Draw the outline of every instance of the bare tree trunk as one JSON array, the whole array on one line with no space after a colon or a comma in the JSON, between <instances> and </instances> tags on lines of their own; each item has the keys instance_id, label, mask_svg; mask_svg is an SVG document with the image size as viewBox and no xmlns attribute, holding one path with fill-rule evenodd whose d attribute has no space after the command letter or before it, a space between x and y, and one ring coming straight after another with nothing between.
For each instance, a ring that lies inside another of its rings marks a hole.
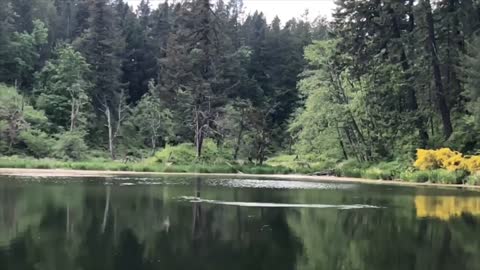
<instances>
[{"instance_id":1,"label":"bare tree trunk","mask_svg":"<svg viewBox=\"0 0 480 270\"><path fill-rule=\"evenodd\" d=\"M112 160L116 160L115 145L115 139L119 136L121 129L122 124L128 114L129 107L126 105L125 100L124 92L122 90L115 98L118 105L113 105L108 102L106 96L104 96L102 101L103 111L105 115L107 122L106 126L108 130L109 150ZM117 111L112 112L112 107Z\"/></svg>"},{"instance_id":2,"label":"bare tree trunk","mask_svg":"<svg viewBox=\"0 0 480 270\"><path fill-rule=\"evenodd\" d=\"M200 110L198 106L195 109L195 135L196 153L197 159L201 157L203 142L203 127Z\"/></svg>"},{"instance_id":3,"label":"bare tree trunk","mask_svg":"<svg viewBox=\"0 0 480 270\"><path fill-rule=\"evenodd\" d=\"M203 136L201 132L197 135L197 143L196 148L197 154L197 158L200 158L202 153L203 141Z\"/></svg>"},{"instance_id":4,"label":"bare tree trunk","mask_svg":"<svg viewBox=\"0 0 480 270\"><path fill-rule=\"evenodd\" d=\"M443 85L441 72L440 67L440 62L438 56L438 50L436 42L435 34L435 30L433 16L431 7L430 0L423 0L423 5L425 10L425 14L428 32L427 47L427 52L431 54L431 63L434 75L434 81L436 90L435 92L437 101L438 109L439 109L443 125L445 139L449 138L453 132L451 120L450 110L448 106L444 89Z\"/></svg>"},{"instance_id":5,"label":"bare tree trunk","mask_svg":"<svg viewBox=\"0 0 480 270\"><path fill-rule=\"evenodd\" d=\"M155 135L151 137L152 153L152 155L154 155L156 150L156 137Z\"/></svg>"},{"instance_id":6,"label":"bare tree trunk","mask_svg":"<svg viewBox=\"0 0 480 270\"><path fill-rule=\"evenodd\" d=\"M115 158L114 139L114 135L113 128L112 117L110 109L108 105L105 105L106 107L105 113L107 118L107 124L109 140L109 150L112 160L115 160L116 156Z\"/></svg>"},{"instance_id":7,"label":"bare tree trunk","mask_svg":"<svg viewBox=\"0 0 480 270\"><path fill-rule=\"evenodd\" d=\"M75 103L73 99L71 102L71 114L70 119L71 117L70 122L71 120L70 127L70 131L72 132L75 128L75 117L76 119L75 112Z\"/></svg>"},{"instance_id":8,"label":"bare tree trunk","mask_svg":"<svg viewBox=\"0 0 480 270\"><path fill-rule=\"evenodd\" d=\"M21 86L21 81L20 81L17 79L15 79L14 83L14 87L17 92L19 89L20 84ZM20 96L22 96L21 105L21 110L23 113L24 109L25 103L25 97L24 99L25 93L24 93Z\"/></svg>"}]
</instances>

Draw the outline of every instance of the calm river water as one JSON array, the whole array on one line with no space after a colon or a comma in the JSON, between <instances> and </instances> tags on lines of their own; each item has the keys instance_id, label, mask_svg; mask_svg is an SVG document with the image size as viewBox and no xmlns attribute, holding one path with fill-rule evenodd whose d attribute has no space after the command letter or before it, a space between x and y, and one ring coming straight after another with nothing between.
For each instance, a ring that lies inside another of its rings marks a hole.
<instances>
[{"instance_id":1,"label":"calm river water","mask_svg":"<svg viewBox=\"0 0 480 270\"><path fill-rule=\"evenodd\" d=\"M217 270L291 270L295 269L354 270L471 270L480 269L480 192L449 189L422 188L342 183L285 181L207 177L152 177L150 178L124 177L85 179L0 177L0 270L139 270L148 269L187 270L192 269Z\"/></svg>"}]
</instances>

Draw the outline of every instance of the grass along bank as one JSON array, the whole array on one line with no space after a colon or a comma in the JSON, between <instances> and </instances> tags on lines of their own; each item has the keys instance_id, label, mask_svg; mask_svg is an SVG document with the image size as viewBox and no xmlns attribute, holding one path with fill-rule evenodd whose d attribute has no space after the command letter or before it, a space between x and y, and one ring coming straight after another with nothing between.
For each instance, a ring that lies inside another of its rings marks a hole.
<instances>
[{"instance_id":1,"label":"grass along bank","mask_svg":"<svg viewBox=\"0 0 480 270\"><path fill-rule=\"evenodd\" d=\"M228 174L233 173L261 175L316 174L326 174L337 177L377 180L410 182L411 183L420 183L468 185L480 185L480 173L469 175L464 172L458 171L453 172L443 169L437 169L421 171L406 163L399 162L361 163L351 160L335 163L330 161L316 162L294 161L295 157L291 156L282 156L268 160L266 165L259 166L251 164L247 165L234 164L227 162L220 164L192 163L187 165L173 164L169 165L162 163L152 163L148 160L128 163L103 159L95 159L84 161L64 161L52 159L40 159L16 157L0 157L0 168L37 169L60 169L94 171L144 172L161 173L211 173Z\"/></svg>"},{"instance_id":2,"label":"grass along bank","mask_svg":"<svg viewBox=\"0 0 480 270\"><path fill-rule=\"evenodd\" d=\"M255 165L243 165L226 163L210 165L200 163L169 165L158 163L153 164L145 161L124 163L120 161L114 161L103 159L95 159L83 161L65 161L53 159L41 159L12 157L4 157L0 159L0 168L14 168L37 169L66 169L79 170L102 171L121 171L144 172L186 173L233 173L256 174L284 174L295 173L290 169L279 166L273 166L265 165L261 166Z\"/></svg>"},{"instance_id":3,"label":"grass along bank","mask_svg":"<svg viewBox=\"0 0 480 270\"><path fill-rule=\"evenodd\" d=\"M470 172L461 169L455 170L448 170L439 166L431 166L427 168L420 169L414 166L414 162L405 162L399 161L370 163L351 160L336 162L329 160L320 160L314 161L310 159L299 160L297 156L282 155L271 159L266 163L272 166L282 166L296 172L309 174L314 173L327 173L338 177L357 178L376 180L391 180L418 183L449 184L457 184L480 185L480 172Z\"/></svg>"}]
</instances>

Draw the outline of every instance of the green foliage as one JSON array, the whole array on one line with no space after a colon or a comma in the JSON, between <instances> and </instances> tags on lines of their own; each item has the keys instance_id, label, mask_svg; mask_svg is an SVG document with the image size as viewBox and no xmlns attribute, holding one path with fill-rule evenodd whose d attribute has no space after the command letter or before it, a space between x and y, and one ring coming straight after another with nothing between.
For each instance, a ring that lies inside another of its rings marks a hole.
<instances>
[{"instance_id":1,"label":"green foliage","mask_svg":"<svg viewBox=\"0 0 480 270\"><path fill-rule=\"evenodd\" d=\"M382 63L377 63L369 73L356 77L351 76L352 69L341 65L349 56L338 54L339 40L328 40L330 41L315 42L305 48L305 57L309 64L309 69L303 73L303 77L299 84L299 89L306 96L305 107L298 111L290 125L290 130L298 139L295 146L298 151L303 154L310 153L320 155L327 155L333 158L354 158L360 161L374 161L391 158L395 155L400 155L415 149L415 140L408 131L413 128L406 124L414 121L409 114L399 113L397 103L404 93L402 89L402 74L397 65Z\"/></svg>"},{"instance_id":2,"label":"green foliage","mask_svg":"<svg viewBox=\"0 0 480 270\"><path fill-rule=\"evenodd\" d=\"M288 168L298 173L306 173L325 172L330 171L334 169L336 165L336 161L331 159L327 159L311 155L278 155L267 160L266 164L271 166Z\"/></svg>"},{"instance_id":3,"label":"green foliage","mask_svg":"<svg viewBox=\"0 0 480 270\"><path fill-rule=\"evenodd\" d=\"M36 90L39 94L37 101L37 106L45 111L51 122L65 130L73 130L86 126L86 115L85 110L89 102L89 98L87 94L91 86L86 79L89 72L89 67L82 55L76 51L69 45L62 45L57 48L55 52L56 58L47 62L41 72L36 76L37 86Z\"/></svg>"},{"instance_id":4,"label":"green foliage","mask_svg":"<svg viewBox=\"0 0 480 270\"><path fill-rule=\"evenodd\" d=\"M139 132L150 145L153 151L155 151L160 141L168 142L168 138L174 137L173 130L173 116L170 110L165 107L156 93L154 92L155 88L152 81L151 83L150 81L149 92L144 95L132 113L132 123L138 128Z\"/></svg>"},{"instance_id":5,"label":"green foliage","mask_svg":"<svg viewBox=\"0 0 480 270\"><path fill-rule=\"evenodd\" d=\"M204 141L202 156L198 159L196 155L196 150L194 145L190 143L185 143L174 146L167 145L165 148L155 154L153 161L160 163L169 163L177 165L185 165L195 163L205 163L210 165L214 165L218 163L224 163L232 158L231 157L230 153L223 148L216 145L214 141L209 139Z\"/></svg>"},{"instance_id":6,"label":"green foliage","mask_svg":"<svg viewBox=\"0 0 480 270\"><path fill-rule=\"evenodd\" d=\"M58 158L68 160L80 160L85 158L87 153L88 148L84 141L84 134L77 132L66 132L59 135L56 143L53 148L55 156Z\"/></svg>"},{"instance_id":7,"label":"green foliage","mask_svg":"<svg viewBox=\"0 0 480 270\"><path fill-rule=\"evenodd\" d=\"M470 185L476 185L476 186L480 185L480 173L476 173L476 174L471 175L466 178L466 183Z\"/></svg>"},{"instance_id":8,"label":"green foliage","mask_svg":"<svg viewBox=\"0 0 480 270\"><path fill-rule=\"evenodd\" d=\"M335 171L337 175L386 180L404 178L416 181L459 183L465 180L462 170L455 177L443 171L416 172L403 165L410 163L416 149L451 147L469 156L479 152L480 40L476 35L479 26L478 3L447 1L431 4L431 0L376 3L372 0L367 0L358 5L349 0L339 0L331 24L320 18L312 23L298 19L282 22L277 17L269 24L261 12L241 17L240 1L216 4L211 0L186 0L173 5L167 2L153 9L146 0L135 10L123 1L96 0L84 1L21 0L0 0L0 82L13 86L0 85L0 153L71 159L97 158L103 162L107 155L86 148L86 143L96 149L108 149L114 160L116 152L142 159L165 145L146 166L138 165L138 170L213 171L231 172L245 170L264 173L284 170L299 173ZM114 163L105 167L117 170L131 170L133 165ZM79 168L100 168L93 163L73 163ZM245 161L268 166L240 167Z\"/></svg>"},{"instance_id":9,"label":"green foliage","mask_svg":"<svg viewBox=\"0 0 480 270\"><path fill-rule=\"evenodd\" d=\"M419 171L413 170L409 170L401 173L399 177L403 180L414 182L424 183L426 182L444 184L462 184L466 178L466 174L461 172L452 172L442 169L437 169L435 170Z\"/></svg>"},{"instance_id":10,"label":"green foliage","mask_svg":"<svg viewBox=\"0 0 480 270\"><path fill-rule=\"evenodd\" d=\"M316 42L305 49L305 57L313 68L303 74L303 78L299 83L299 89L302 94L306 96L305 107L297 112L290 126L290 132L294 134L298 139L295 145L297 151L302 154L312 154L323 155L338 159L342 157L342 151L341 146L338 141L338 130L335 123L348 116L347 110L348 104L344 104L341 100L336 101L333 97L337 93L332 92L326 79L330 75L327 73L334 70L330 67L329 58L333 53L335 45L335 41L323 41L321 42Z\"/></svg>"},{"instance_id":11,"label":"green foliage","mask_svg":"<svg viewBox=\"0 0 480 270\"><path fill-rule=\"evenodd\" d=\"M423 183L428 182L430 178L430 175L428 171L422 171L406 170L408 171L403 172L400 174L400 178L403 180L412 182Z\"/></svg>"},{"instance_id":12,"label":"green foliage","mask_svg":"<svg viewBox=\"0 0 480 270\"><path fill-rule=\"evenodd\" d=\"M13 33L12 34L13 26L14 12L9 1L2 0L0 3L0 18L2 18L0 21L0 81L7 81L11 73L10 66L12 61L11 50L11 45Z\"/></svg>"},{"instance_id":13,"label":"green foliage","mask_svg":"<svg viewBox=\"0 0 480 270\"><path fill-rule=\"evenodd\" d=\"M429 171L429 181L433 183L448 184L462 184L464 179L465 179L466 175L465 173L455 171L455 172L450 171L442 169L437 169L439 170L435 170Z\"/></svg>"},{"instance_id":14,"label":"green foliage","mask_svg":"<svg viewBox=\"0 0 480 270\"><path fill-rule=\"evenodd\" d=\"M362 163L355 160L348 160L340 163L335 167L335 173L337 176L346 177L350 177L361 178L362 176L363 171L368 167L368 164Z\"/></svg>"},{"instance_id":15,"label":"green foliage","mask_svg":"<svg viewBox=\"0 0 480 270\"><path fill-rule=\"evenodd\" d=\"M382 169L378 167L371 167L362 172L362 178L370 179L385 180L392 180L394 177L394 172L395 171Z\"/></svg>"},{"instance_id":16,"label":"green foliage","mask_svg":"<svg viewBox=\"0 0 480 270\"><path fill-rule=\"evenodd\" d=\"M204 143L202 155L200 158L201 161L208 164L212 164L223 163L227 161L231 160L231 155L229 150L221 146L220 146L212 140L208 139L204 141Z\"/></svg>"},{"instance_id":17,"label":"green foliage","mask_svg":"<svg viewBox=\"0 0 480 270\"><path fill-rule=\"evenodd\" d=\"M186 165L166 165L158 164L136 163L126 163L108 160L109 159L93 159L85 161L62 161L51 159L35 159L26 157L13 156L9 157L4 157L0 158L0 168L16 168L57 169L93 170L116 171L152 172L179 173L237 173L239 172L253 174L285 174L293 172L285 167L259 166L243 166L235 165L231 166L227 164L209 165L196 164Z\"/></svg>"},{"instance_id":18,"label":"green foliage","mask_svg":"<svg viewBox=\"0 0 480 270\"><path fill-rule=\"evenodd\" d=\"M20 145L16 145L19 143L19 136L25 131L24 135L25 142L30 153L40 156L44 155L48 153L48 146L45 146L43 150L41 150L41 140L45 139L46 144L48 135L44 134L41 129L47 127L47 119L43 111L37 110L27 103L24 97L22 96L13 88L0 84L0 139L4 142L0 144L0 149L6 152L8 151L13 152L13 150L22 150ZM35 131L30 131L30 129L38 129Z\"/></svg>"},{"instance_id":19,"label":"green foliage","mask_svg":"<svg viewBox=\"0 0 480 270\"><path fill-rule=\"evenodd\" d=\"M43 22L39 20L35 20L33 23L34 27L31 33L24 32L22 33L15 32L13 37L12 48L15 65L15 80L22 86L26 86L25 83L31 81L35 66L40 57L40 51L42 46L48 43L48 30Z\"/></svg>"},{"instance_id":20,"label":"green foliage","mask_svg":"<svg viewBox=\"0 0 480 270\"><path fill-rule=\"evenodd\" d=\"M480 89L479 91L480 75L480 36L474 36L471 42L467 44L467 54L465 54L464 59L465 86L466 90L467 90L465 94L470 100L468 105L473 114L477 128L480 128Z\"/></svg>"},{"instance_id":21,"label":"green foliage","mask_svg":"<svg viewBox=\"0 0 480 270\"><path fill-rule=\"evenodd\" d=\"M189 143L185 143L174 146L167 145L165 148L155 154L154 161L160 163L165 163L186 164L191 163L195 161L196 157L195 149L193 144Z\"/></svg>"},{"instance_id":22,"label":"green foliage","mask_svg":"<svg viewBox=\"0 0 480 270\"><path fill-rule=\"evenodd\" d=\"M476 125L476 117L472 115L466 115L458 119L455 127L455 131L449 139L444 145L452 149L457 149L461 152L467 154L476 154L476 149L479 149L480 145L480 125ZM442 145L437 143L436 145Z\"/></svg>"},{"instance_id":23,"label":"green foliage","mask_svg":"<svg viewBox=\"0 0 480 270\"><path fill-rule=\"evenodd\" d=\"M25 144L27 149L27 154L31 155L37 158L47 157L51 155L53 145L55 144L55 140L46 133L39 130L31 129L29 130L25 130L20 132L19 136L19 140Z\"/></svg>"}]
</instances>

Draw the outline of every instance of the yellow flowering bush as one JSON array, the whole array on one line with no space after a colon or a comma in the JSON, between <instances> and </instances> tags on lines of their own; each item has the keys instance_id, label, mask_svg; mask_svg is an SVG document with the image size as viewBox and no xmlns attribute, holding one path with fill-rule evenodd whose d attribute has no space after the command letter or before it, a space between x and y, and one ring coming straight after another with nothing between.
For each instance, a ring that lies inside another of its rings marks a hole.
<instances>
[{"instance_id":1,"label":"yellow flowering bush","mask_svg":"<svg viewBox=\"0 0 480 270\"><path fill-rule=\"evenodd\" d=\"M472 156L464 161L465 167L470 173L480 172L480 156Z\"/></svg>"},{"instance_id":2,"label":"yellow flowering bush","mask_svg":"<svg viewBox=\"0 0 480 270\"><path fill-rule=\"evenodd\" d=\"M449 169L446 167L452 166L456 162L459 160L463 159L462 154L458 152L452 150L448 148L440 148L442 149L434 150L434 155L437 161L440 165L442 168Z\"/></svg>"},{"instance_id":3,"label":"yellow flowering bush","mask_svg":"<svg viewBox=\"0 0 480 270\"><path fill-rule=\"evenodd\" d=\"M415 167L421 170L427 170L440 168L435 155L435 150L417 149L417 159L414 164Z\"/></svg>"},{"instance_id":4,"label":"yellow flowering bush","mask_svg":"<svg viewBox=\"0 0 480 270\"><path fill-rule=\"evenodd\" d=\"M443 162L442 163L443 168L444 168L449 171L452 172L465 169L465 160L461 154L457 155L456 155L449 158Z\"/></svg>"},{"instance_id":5,"label":"yellow flowering bush","mask_svg":"<svg viewBox=\"0 0 480 270\"><path fill-rule=\"evenodd\" d=\"M480 171L480 156L464 157L461 153L452 150L448 148L443 148L441 149L435 150L417 149L417 159L414 164L415 167L420 170L424 170L445 169L451 172L462 170L465 170L473 174Z\"/></svg>"}]
</instances>

